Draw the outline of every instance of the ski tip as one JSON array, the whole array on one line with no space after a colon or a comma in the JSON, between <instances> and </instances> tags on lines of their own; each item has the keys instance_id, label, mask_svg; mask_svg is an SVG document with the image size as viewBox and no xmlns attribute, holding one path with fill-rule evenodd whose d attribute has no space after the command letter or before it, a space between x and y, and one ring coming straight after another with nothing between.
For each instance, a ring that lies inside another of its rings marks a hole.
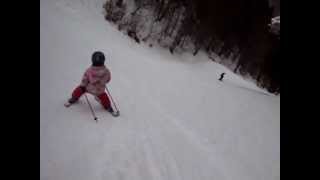
<instances>
[{"instance_id":1,"label":"ski tip","mask_svg":"<svg viewBox=\"0 0 320 180\"><path fill-rule=\"evenodd\" d=\"M117 117L121 114L119 113L121 112L117 111L111 114L115 117Z\"/></svg>"},{"instance_id":2,"label":"ski tip","mask_svg":"<svg viewBox=\"0 0 320 180\"><path fill-rule=\"evenodd\" d=\"M71 104L67 102L67 103L64 104L65 107L70 107L71 105Z\"/></svg>"}]
</instances>

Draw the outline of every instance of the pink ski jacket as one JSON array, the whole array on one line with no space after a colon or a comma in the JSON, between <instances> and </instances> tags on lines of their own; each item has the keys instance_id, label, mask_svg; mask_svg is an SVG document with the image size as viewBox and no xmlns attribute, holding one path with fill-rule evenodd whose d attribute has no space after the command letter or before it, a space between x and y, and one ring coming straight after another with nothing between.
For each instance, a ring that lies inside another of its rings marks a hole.
<instances>
[{"instance_id":1,"label":"pink ski jacket","mask_svg":"<svg viewBox=\"0 0 320 180\"><path fill-rule=\"evenodd\" d=\"M84 87L86 87L87 92L97 96L105 92L105 86L111 79L111 74L109 70L104 66L92 66L88 68L84 74L80 85Z\"/></svg>"}]
</instances>

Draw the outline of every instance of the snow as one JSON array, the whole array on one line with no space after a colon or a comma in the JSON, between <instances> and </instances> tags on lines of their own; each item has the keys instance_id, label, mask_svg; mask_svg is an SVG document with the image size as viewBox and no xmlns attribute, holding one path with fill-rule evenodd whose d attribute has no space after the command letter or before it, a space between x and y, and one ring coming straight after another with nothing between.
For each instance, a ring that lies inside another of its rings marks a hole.
<instances>
[{"instance_id":1,"label":"snow","mask_svg":"<svg viewBox=\"0 0 320 180\"><path fill-rule=\"evenodd\" d=\"M251 82L245 80L221 65L214 63L201 53L196 56L185 54L172 56L168 50L137 44L104 20L102 6L105 0L41 0L40 13L40 120L40 180L194 180L276 180L280 179L280 96L274 96L258 88ZM91 53L97 49L105 52L107 59L106 64L111 69L112 79L108 87L121 112L120 116L116 118L105 112L92 96L88 96L99 119L98 124L94 120L84 97L76 104L67 109L63 105L75 86L79 84L83 72L90 64ZM226 72L224 83L217 80L221 72Z\"/></svg>"}]
</instances>

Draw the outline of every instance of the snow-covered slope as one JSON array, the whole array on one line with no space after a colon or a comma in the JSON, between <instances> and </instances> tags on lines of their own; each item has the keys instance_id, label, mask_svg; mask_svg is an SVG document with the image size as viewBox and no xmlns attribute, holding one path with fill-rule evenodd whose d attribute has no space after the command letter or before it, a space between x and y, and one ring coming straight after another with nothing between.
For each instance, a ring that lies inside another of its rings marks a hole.
<instances>
[{"instance_id":1,"label":"snow-covered slope","mask_svg":"<svg viewBox=\"0 0 320 180\"><path fill-rule=\"evenodd\" d=\"M188 54L172 56L168 51L160 48L149 48L145 45L138 45L104 20L102 6L105 0L41 0L40 13L40 59L41 67L40 72L40 101L41 107L40 146L41 180L189 180L280 180L280 97L269 95L250 82L245 81L222 66L211 61L201 53L195 57ZM106 53L106 64L111 69L112 79L108 86L121 112L121 117L115 118L105 112L91 95L89 98L99 119L98 124L94 121L84 98L77 104L67 109L63 105L74 88L80 81L83 72L90 64L91 53L97 49ZM227 72L224 83L217 80L221 72Z\"/></svg>"}]
</instances>

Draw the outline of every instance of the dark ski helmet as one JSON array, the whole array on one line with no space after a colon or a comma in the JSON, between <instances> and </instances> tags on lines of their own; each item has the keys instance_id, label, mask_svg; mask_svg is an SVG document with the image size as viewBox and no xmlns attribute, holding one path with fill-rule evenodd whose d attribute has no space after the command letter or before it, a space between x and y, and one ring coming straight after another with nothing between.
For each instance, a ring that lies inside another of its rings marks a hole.
<instances>
[{"instance_id":1,"label":"dark ski helmet","mask_svg":"<svg viewBox=\"0 0 320 180\"><path fill-rule=\"evenodd\" d=\"M97 51L93 53L92 58L92 66L103 66L105 61L105 57L103 53L99 51Z\"/></svg>"}]
</instances>

